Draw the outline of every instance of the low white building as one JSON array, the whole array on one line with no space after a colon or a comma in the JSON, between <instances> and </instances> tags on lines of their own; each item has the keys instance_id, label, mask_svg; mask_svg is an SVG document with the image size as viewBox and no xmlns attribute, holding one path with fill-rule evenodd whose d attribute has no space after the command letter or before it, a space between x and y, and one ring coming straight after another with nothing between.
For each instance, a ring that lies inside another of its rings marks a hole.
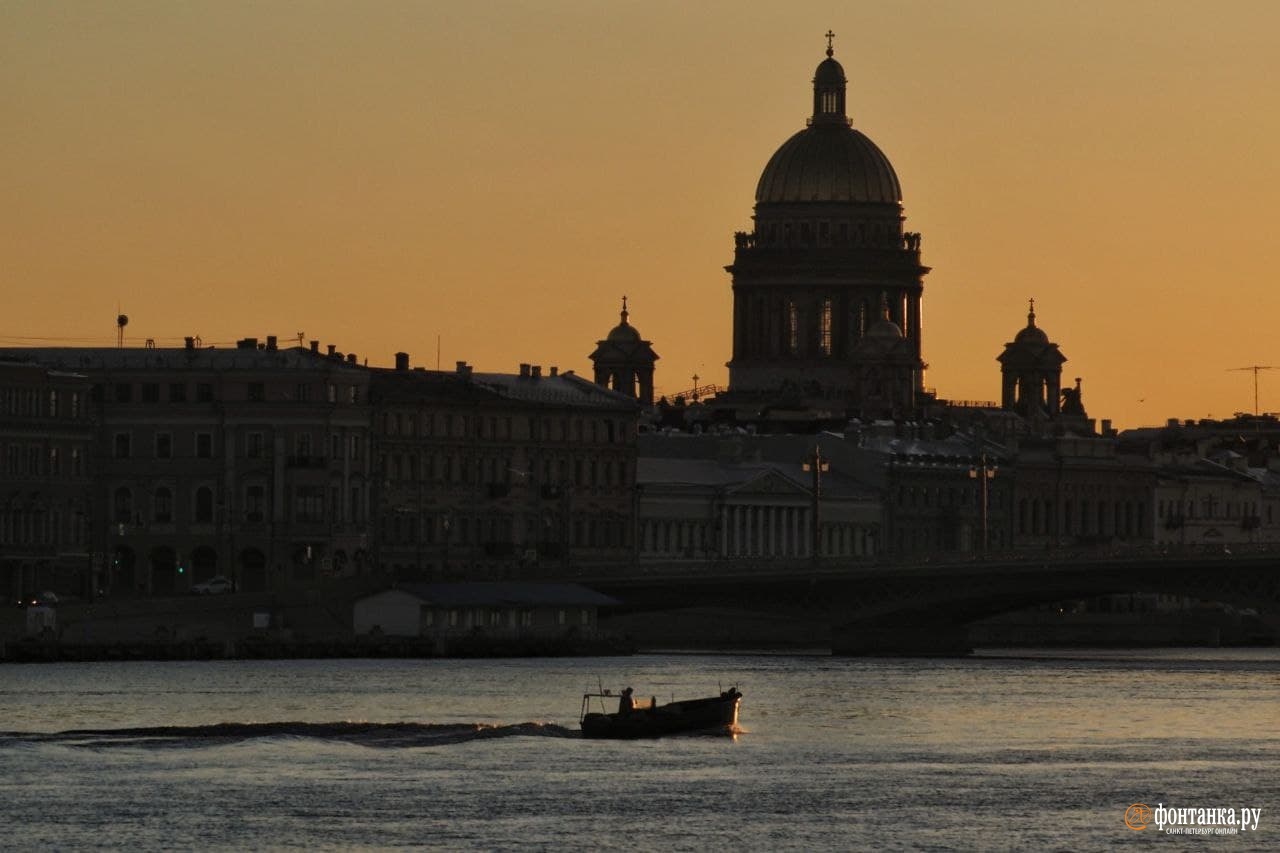
<instances>
[{"instance_id":1,"label":"low white building","mask_svg":"<svg viewBox=\"0 0 1280 853\"><path fill-rule=\"evenodd\" d=\"M595 634L599 609L619 604L617 600L577 584L500 582L496 583L438 583L406 584L361 598L354 603L353 624L355 634L433 638L440 639L484 633L488 635L512 637L552 637L575 633L580 636Z\"/></svg>"}]
</instances>

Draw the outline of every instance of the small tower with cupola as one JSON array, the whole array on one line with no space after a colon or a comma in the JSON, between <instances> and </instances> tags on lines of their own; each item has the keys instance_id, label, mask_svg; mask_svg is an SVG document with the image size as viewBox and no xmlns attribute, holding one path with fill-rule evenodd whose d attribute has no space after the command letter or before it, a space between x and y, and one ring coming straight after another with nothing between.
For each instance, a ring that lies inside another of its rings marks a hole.
<instances>
[{"instance_id":1,"label":"small tower with cupola","mask_svg":"<svg viewBox=\"0 0 1280 853\"><path fill-rule=\"evenodd\" d=\"M643 340L637 329L629 324L629 312L627 306L627 297L623 295L620 323L609 332L605 339L599 341L595 350L590 357L593 363L595 383L619 392L636 399L644 405L652 405L654 393L654 378L655 364L659 357L654 351L650 341Z\"/></svg>"},{"instance_id":2,"label":"small tower with cupola","mask_svg":"<svg viewBox=\"0 0 1280 853\"><path fill-rule=\"evenodd\" d=\"M1060 351L1058 344L1051 342L1047 334L1036 325L1035 300L1030 299L1026 327L1020 330L997 358L1001 365L1002 379L1001 407L1030 418L1041 417L1056 419L1060 413L1062 365L1068 360Z\"/></svg>"}]
</instances>

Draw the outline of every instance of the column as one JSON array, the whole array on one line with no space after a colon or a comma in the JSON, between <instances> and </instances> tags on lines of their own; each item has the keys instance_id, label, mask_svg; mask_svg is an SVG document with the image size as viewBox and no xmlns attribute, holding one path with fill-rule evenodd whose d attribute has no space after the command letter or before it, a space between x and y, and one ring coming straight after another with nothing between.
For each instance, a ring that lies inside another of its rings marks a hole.
<instances>
[{"instance_id":1,"label":"column","mask_svg":"<svg viewBox=\"0 0 1280 853\"><path fill-rule=\"evenodd\" d=\"M728 546L729 526L728 506L722 506L720 516L720 535L719 552L720 556L725 557L729 556Z\"/></svg>"}]
</instances>

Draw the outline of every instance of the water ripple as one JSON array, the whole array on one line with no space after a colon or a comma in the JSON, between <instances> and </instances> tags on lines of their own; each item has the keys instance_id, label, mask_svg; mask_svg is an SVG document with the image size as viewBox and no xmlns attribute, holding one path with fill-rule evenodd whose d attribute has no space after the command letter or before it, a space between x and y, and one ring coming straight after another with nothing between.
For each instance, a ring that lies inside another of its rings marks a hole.
<instances>
[{"instance_id":1,"label":"water ripple","mask_svg":"<svg viewBox=\"0 0 1280 853\"><path fill-rule=\"evenodd\" d=\"M124 746L165 747L195 747L273 738L306 738L341 742L376 748L430 747L517 736L568 738L580 737L580 732L550 723L532 722L504 725L477 723L450 724L342 722L320 723L291 722L242 723L223 722L218 724L190 726L162 726L110 729L77 729L51 733L29 732L0 732L0 746L42 743L62 743L75 746L101 748Z\"/></svg>"}]
</instances>

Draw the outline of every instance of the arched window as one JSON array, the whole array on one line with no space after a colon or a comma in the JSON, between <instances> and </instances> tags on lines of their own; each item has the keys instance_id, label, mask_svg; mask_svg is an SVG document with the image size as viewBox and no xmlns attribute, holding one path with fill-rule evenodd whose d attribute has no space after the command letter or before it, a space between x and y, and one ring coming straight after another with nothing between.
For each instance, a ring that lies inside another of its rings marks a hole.
<instances>
[{"instance_id":1,"label":"arched window","mask_svg":"<svg viewBox=\"0 0 1280 853\"><path fill-rule=\"evenodd\" d=\"M132 493L127 487L120 487L115 490L113 498L113 516L117 524L131 524L133 519Z\"/></svg>"},{"instance_id":2,"label":"arched window","mask_svg":"<svg viewBox=\"0 0 1280 853\"><path fill-rule=\"evenodd\" d=\"M194 521L198 523L208 523L213 521L213 506L214 506L212 489L208 487L200 487L195 491L194 512Z\"/></svg>"}]
</instances>

